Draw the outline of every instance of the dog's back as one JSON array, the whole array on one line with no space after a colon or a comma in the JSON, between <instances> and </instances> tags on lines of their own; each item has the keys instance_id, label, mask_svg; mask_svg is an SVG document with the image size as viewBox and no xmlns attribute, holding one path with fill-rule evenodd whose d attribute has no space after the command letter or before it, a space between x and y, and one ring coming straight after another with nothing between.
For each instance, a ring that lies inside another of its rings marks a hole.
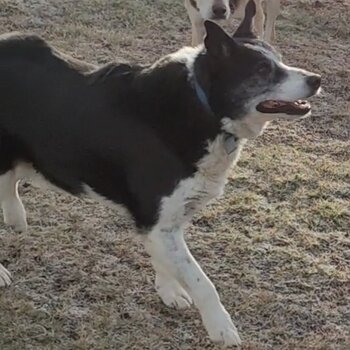
<instances>
[{"instance_id":1,"label":"dog's back","mask_svg":"<svg viewBox=\"0 0 350 350\"><path fill-rule=\"evenodd\" d=\"M188 150L176 136L176 130L167 131L170 123L176 123L184 136L186 132L178 118L173 118L171 112L160 119L153 101L161 100L164 88L179 89L173 85L168 87L159 84L158 79L166 81L168 73L157 75L148 80L148 87L143 87L144 78L137 79L140 68L114 64L108 65L90 74L82 74L56 54L54 50L41 39L35 36L21 36L17 34L4 37L0 45L0 92L1 96L0 117L0 175L16 170L18 163L29 165L52 184L73 194L86 194L86 185L96 190L99 194L116 203L122 203L133 213L137 223L144 227L154 223L157 213L158 202L155 197L149 197L150 183L158 189L152 192L165 193L171 189L176 177L182 177L187 171L170 148L175 148L180 154L187 153L189 172L193 169L193 161L199 157L196 146ZM168 175L167 181L153 181L154 171L158 168L161 175ZM177 70L178 63L171 74L178 77L184 69ZM134 175L139 172L140 164L143 172L141 180ZM177 104L175 100L164 101L165 105ZM137 200L131 191L137 189ZM205 151L201 145L200 156ZM165 139L169 147L164 146ZM191 136L196 139L190 129Z\"/></svg>"},{"instance_id":2,"label":"dog's back","mask_svg":"<svg viewBox=\"0 0 350 350\"><path fill-rule=\"evenodd\" d=\"M79 109L87 100L88 89L85 83L85 78L56 56L51 48L41 38L31 35L16 34L6 35L1 38L0 45L0 93L1 97L0 120L1 149L0 156L0 171L5 172L12 163L19 160L40 165L42 157L48 158L44 151L50 142L55 145L52 141L65 139L66 147L73 147L69 136L72 129L77 128L80 123L79 118ZM63 150L50 148L50 157L55 158L53 154L55 152L57 157ZM47 169L51 173L55 173L55 169ZM73 190L66 185L66 190ZM33 158L32 154L36 154L36 159ZM9 151L4 153L3 149Z\"/></svg>"}]
</instances>

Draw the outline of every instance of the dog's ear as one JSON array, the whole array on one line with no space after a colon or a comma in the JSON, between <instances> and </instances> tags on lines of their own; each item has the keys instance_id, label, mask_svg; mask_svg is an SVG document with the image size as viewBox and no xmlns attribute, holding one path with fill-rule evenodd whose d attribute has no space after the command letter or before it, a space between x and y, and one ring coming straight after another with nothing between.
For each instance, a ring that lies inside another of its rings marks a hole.
<instances>
[{"instance_id":1,"label":"dog's ear","mask_svg":"<svg viewBox=\"0 0 350 350\"><path fill-rule=\"evenodd\" d=\"M256 12L256 5L254 0L249 0L249 1L246 6L245 11L245 15L240 25L236 31L233 35L233 38L250 38L254 39L258 37L254 34L254 19Z\"/></svg>"},{"instance_id":2,"label":"dog's ear","mask_svg":"<svg viewBox=\"0 0 350 350\"><path fill-rule=\"evenodd\" d=\"M204 24L206 31L206 35L204 39L204 44L206 49L209 54L215 57L222 57L229 56L232 51L236 45L234 41L220 26L215 23L211 21L205 20Z\"/></svg>"}]
</instances>

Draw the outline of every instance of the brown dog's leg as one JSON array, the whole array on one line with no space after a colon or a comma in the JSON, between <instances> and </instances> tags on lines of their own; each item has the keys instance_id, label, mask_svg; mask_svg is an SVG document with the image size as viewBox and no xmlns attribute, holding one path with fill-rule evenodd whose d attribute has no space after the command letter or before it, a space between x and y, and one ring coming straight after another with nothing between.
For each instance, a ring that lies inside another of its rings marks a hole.
<instances>
[{"instance_id":1,"label":"brown dog's leg","mask_svg":"<svg viewBox=\"0 0 350 350\"><path fill-rule=\"evenodd\" d=\"M266 41L271 42L275 41L275 26L276 20L279 14L280 14L281 4L281 0L267 0L266 3L266 14L267 16L266 21L265 34L264 38Z\"/></svg>"}]
</instances>

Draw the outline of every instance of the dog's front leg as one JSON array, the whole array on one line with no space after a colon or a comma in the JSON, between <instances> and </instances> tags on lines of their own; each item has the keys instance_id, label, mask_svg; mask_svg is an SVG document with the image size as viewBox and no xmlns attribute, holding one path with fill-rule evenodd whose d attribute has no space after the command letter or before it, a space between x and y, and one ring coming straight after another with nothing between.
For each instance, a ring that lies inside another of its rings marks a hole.
<instances>
[{"instance_id":1,"label":"dog's front leg","mask_svg":"<svg viewBox=\"0 0 350 350\"><path fill-rule=\"evenodd\" d=\"M261 0L259 1L260 0L256 1L256 14L254 20L254 25L258 35L261 40L264 36L264 30L265 16L263 7L262 2Z\"/></svg>"},{"instance_id":2,"label":"dog's front leg","mask_svg":"<svg viewBox=\"0 0 350 350\"><path fill-rule=\"evenodd\" d=\"M190 307L192 303L192 299L181 285L175 278L171 276L165 268L159 265L156 261L152 261L152 263L156 272L155 283L155 288L158 294L164 303L167 306L179 309L184 309Z\"/></svg>"},{"instance_id":3,"label":"dog's front leg","mask_svg":"<svg viewBox=\"0 0 350 350\"><path fill-rule=\"evenodd\" d=\"M197 46L202 43L205 35L205 32L204 21L200 14L198 10L193 7L188 0L185 0L185 4L191 24L192 28L192 43L191 43L193 47Z\"/></svg>"},{"instance_id":4,"label":"dog's front leg","mask_svg":"<svg viewBox=\"0 0 350 350\"><path fill-rule=\"evenodd\" d=\"M203 41L205 34L204 22L202 21L197 21L199 22L192 23L192 46L195 47L203 43Z\"/></svg>"},{"instance_id":5,"label":"dog's front leg","mask_svg":"<svg viewBox=\"0 0 350 350\"><path fill-rule=\"evenodd\" d=\"M158 277L163 278L166 276L168 286L175 286L174 295L178 295L182 288L186 290L186 295L181 297L186 298L187 293L192 298L200 313L205 327L212 341L222 343L227 346L234 345L239 345L241 341L236 329L229 315L221 303L219 296L213 284L201 269L199 265L191 254L184 240L182 229L178 228L160 228L158 227L150 232L147 236L145 242L145 246L152 259L153 264L156 268L160 267L162 271L157 271ZM166 275L158 275L163 272ZM164 301L164 295L161 296Z\"/></svg>"},{"instance_id":6,"label":"dog's front leg","mask_svg":"<svg viewBox=\"0 0 350 350\"><path fill-rule=\"evenodd\" d=\"M268 0L266 4L266 15L267 13L265 32L264 39L271 43L275 41L275 28L276 20L281 10L281 0Z\"/></svg>"}]
</instances>

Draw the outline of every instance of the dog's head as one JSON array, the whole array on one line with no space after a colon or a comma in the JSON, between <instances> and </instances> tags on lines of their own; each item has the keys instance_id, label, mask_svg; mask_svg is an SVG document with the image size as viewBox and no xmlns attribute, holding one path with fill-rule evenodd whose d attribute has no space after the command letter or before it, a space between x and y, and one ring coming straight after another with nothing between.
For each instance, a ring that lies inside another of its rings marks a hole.
<instances>
[{"instance_id":1,"label":"dog's head","mask_svg":"<svg viewBox=\"0 0 350 350\"><path fill-rule=\"evenodd\" d=\"M296 119L310 114L311 106L305 99L315 95L320 89L321 79L319 75L282 63L281 57L273 47L266 43L257 39L253 32L253 18L255 14L255 1L250 0L246 8L245 17L235 34L231 37L215 23L209 21L205 22L207 34L205 38L205 51L199 59L205 64L205 69L201 69L197 75L203 77L202 81L208 92L208 99L211 108L216 115L227 120L237 120L248 117L256 121L267 121L278 118Z\"/></svg>"},{"instance_id":2,"label":"dog's head","mask_svg":"<svg viewBox=\"0 0 350 350\"><path fill-rule=\"evenodd\" d=\"M230 15L234 12L236 5L237 0L189 0L192 7L196 9L204 20L217 20L228 19Z\"/></svg>"}]
</instances>

